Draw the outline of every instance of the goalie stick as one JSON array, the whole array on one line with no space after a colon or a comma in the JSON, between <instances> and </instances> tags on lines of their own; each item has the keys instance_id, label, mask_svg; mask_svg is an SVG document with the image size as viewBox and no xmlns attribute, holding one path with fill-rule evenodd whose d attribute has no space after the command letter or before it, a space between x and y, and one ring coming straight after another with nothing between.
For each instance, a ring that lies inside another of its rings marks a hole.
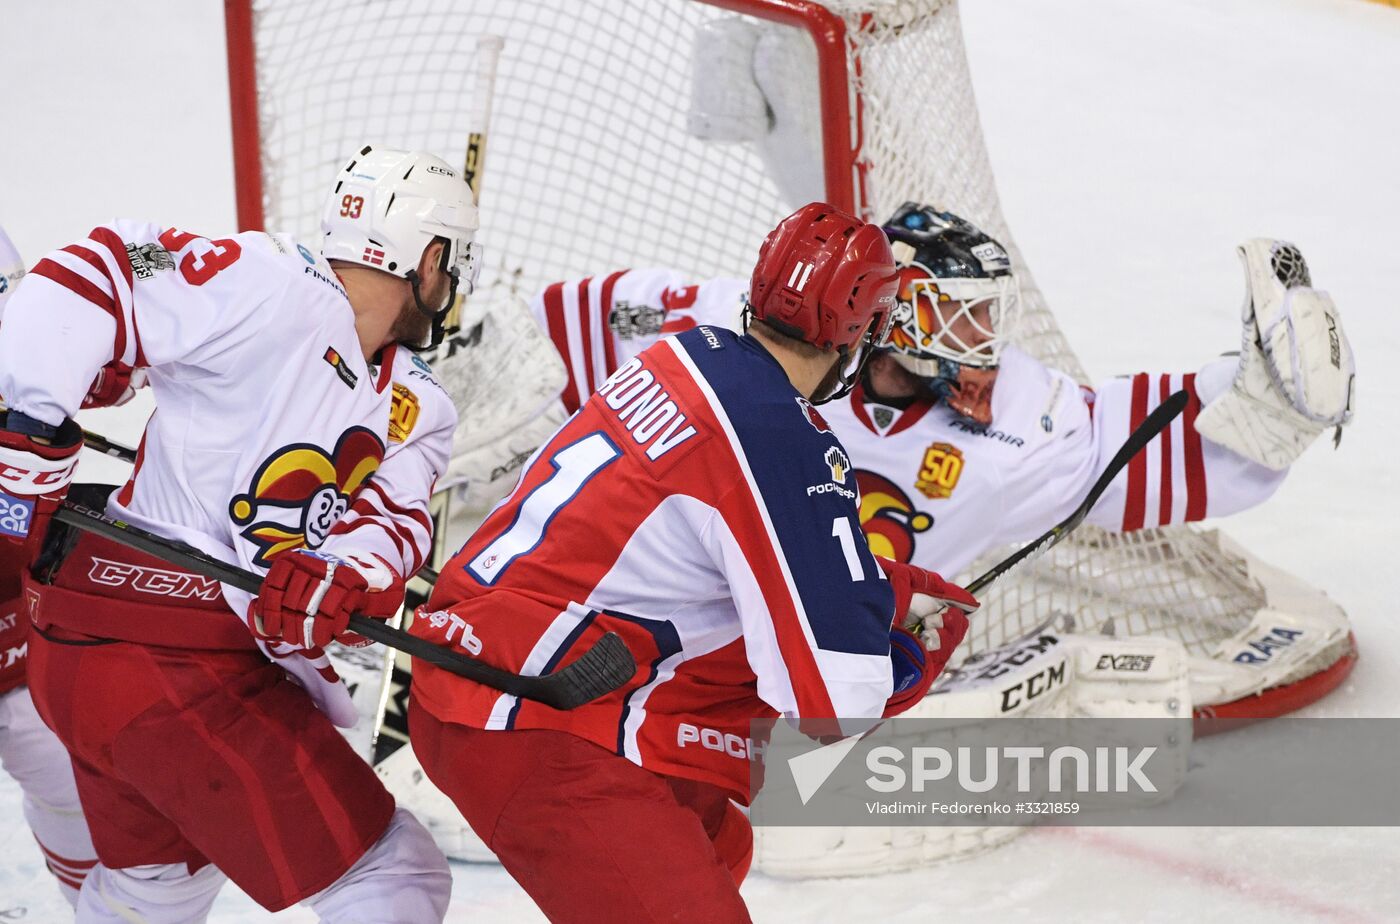
<instances>
[{"instance_id":1,"label":"goalie stick","mask_svg":"<svg viewBox=\"0 0 1400 924\"><path fill-rule=\"evenodd\" d=\"M615 633L607 633L578 659L557 671L541 676L518 675L432 644L377 620L356 614L351 616L349 628L359 634L497 690L563 710L576 708L614 691L633 678L637 665L629 649ZM67 499L55 514L55 519L77 529L92 532L120 544L154 556L166 562L256 595L263 580L253 573L214 558L192 547L165 539L133 525L107 517L104 513Z\"/></svg>"},{"instance_id":2,"label":"goalie stick","mask_svg":"<svg viewBox=\"0 0 1400 924\"><path fill-rule=\"evenodd\" d=\"M499 58L504 42L502 35L486 34L478 37L476 44L476 63L473 110L471 114L464 161L463 178L471 190L474 204L480 206L482 176ZM449 336L460 331L465 294L459 294L451 311L445 320L444 326Z\"/></svg>"},{"instance_id":3,"label":"goalie stick","mask_svg":"<svg viewBox=\"0 0 1400 924\"><path fill-rule=\"evenodd\" d=\"M1184 411L1190 398L1186 391L1178 391L1167 398L1131 433L1093 485L1080 505L1067 517L1038 538L1009 556L967 585L966 590L975 596L993 582L1018 566L1039 557L1059 542L1080 525L1109 485L1129 462L1178 416Z\"/></svg>"}]
</instances>

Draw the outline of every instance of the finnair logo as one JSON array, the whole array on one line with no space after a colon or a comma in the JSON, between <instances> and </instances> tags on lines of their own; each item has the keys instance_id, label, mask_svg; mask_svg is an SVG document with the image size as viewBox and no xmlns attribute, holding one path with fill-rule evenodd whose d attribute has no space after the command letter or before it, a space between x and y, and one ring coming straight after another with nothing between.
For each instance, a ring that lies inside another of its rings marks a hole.
<instances>
[{"instance_id":1,"label":"finnair logo","mask_svg":"<svg viewBox=\"0 0 1400 924\"><path fill-rule=\"evenodd\" d=\"M802 261L797 261L793 268L787 286L799 292L803 291L816 265Z\"/></svg>"}]
</instances>

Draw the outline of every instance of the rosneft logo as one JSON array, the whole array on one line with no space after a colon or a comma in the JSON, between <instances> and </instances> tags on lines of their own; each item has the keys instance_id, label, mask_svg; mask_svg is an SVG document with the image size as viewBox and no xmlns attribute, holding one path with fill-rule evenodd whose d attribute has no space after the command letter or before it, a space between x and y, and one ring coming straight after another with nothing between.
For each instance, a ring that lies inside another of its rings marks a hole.
<instances>
[{"instance_id":1,"label":"rosneft logo","mask_svg":"<svg viewBox=\"0 0 1400 924\"><path fill-rule=\"evenodd\" d=\"M344 432L330 455L315 445L300 443L280 448L259 466L251 481L249 492L235 496L229 504L230 515L236 524L245 527L240 535L259 548L252 562L265 567L279 554L292 548L319 548L336 522L345 514L351 498L378 468L384 454L384 445L370 429L356 426Z\"/></svg>"},{"instance_id":2,"label":"rosneft logo","mask_svg":"<svg viewBox=\"0 0 1400 924\"><path fill-rule=\"evenodd\" d=\"M838 484L846 484L847 474L851 469L850 461L846 455L840 448L833 446L827 450L824 459L830 470L832 480Z\"/></svg>"},{"instance_id":3,"label":"rosneft logo","mask_svg":"<svg viewBox=\"0 0 1400 924\"><path fill-rule=\"evenodd\" d=\"M935 523L933 517L915 509L908 495L896 484L883 476L857 468L854 473L860 494L859 518L869 546L873 554L905 563L912 561L916 534L926 531Z\"/></svg>"}]
</instances>

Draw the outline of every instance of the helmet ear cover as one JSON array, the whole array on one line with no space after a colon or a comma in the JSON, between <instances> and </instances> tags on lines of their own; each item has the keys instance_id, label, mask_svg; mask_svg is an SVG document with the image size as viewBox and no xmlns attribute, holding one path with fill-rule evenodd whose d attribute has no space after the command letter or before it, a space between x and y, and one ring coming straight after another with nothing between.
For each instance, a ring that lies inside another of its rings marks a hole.
<instances>
[{"instance_id":1,"label":"helmet ear cover","mask_svg":"<svg viewBox=\"0 0 1400 924\"><path fill-rule=\"evenodd\" d=\"M456 302L457 292L461 276L460 268L455 265L452 253L452 241L440 236L434 238L432 243L443 242L438 263L440 270L449 278L449 292L441 309L434 309L423 300L420 290L421 278L416 268L409 270L404 277L411 285L416 307L420 313L432 319L431 333L427 343L405 344L411 351L418 353L430 351L437 348L446 336L446 321ZM471 286L469 281L468 292Z\"/></svg>"}]
</instances>

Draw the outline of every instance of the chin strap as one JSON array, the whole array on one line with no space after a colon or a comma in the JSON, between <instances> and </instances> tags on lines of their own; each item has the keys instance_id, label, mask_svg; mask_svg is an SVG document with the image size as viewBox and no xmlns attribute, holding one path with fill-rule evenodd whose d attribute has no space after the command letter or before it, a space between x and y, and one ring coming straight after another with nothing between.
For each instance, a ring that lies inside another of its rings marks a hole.
<instances>
[{"instance_id":1,"label":"chin strap","mask_svg":"<svg viewBox=\"0 0 1400 924\"><path fill-rule=\"evenodd\" d=\"M434 349L440 345L445 336L445 321L455 303L459 279L459 270L455 267L447 271L450 280L449 291L443 308L435 310L423 301L420 291L420 277L416 270L410 270L404 277L410 282L417 310L433 320L428 343L406 344L413 352L424 352Z\"/></svg>"},{"instance_id":2,"label":"chin strap","mask_svg":"<svg viewBox=\"0 0 1400 924\"><path fill-rule=\"evenodd\" d=\"M889 332L889 322L883 322L876 314L860 343L861 359L850 372L842 372L836 376L836 388L824 398L812 398L813 405L821 405L845 398L865 376L865 368ZM838 358L836 368L844 368L850 359L851 351L846 347L837 347L836 353ZM877 322L880 330L875 330Z\"/></svg>"},{"instance_id":3,"label":"chin strap","mask_svg":"<svg viewBox=\"0 0 1400 924\"><path fill-rule=\"evenodd\" d=\"M825 396L819 397L814 395L810 400L813 405L822 405L849 395L857 382L859 382L871 352L867 342L859 363L852 373L848 376L838 373L836 380L837 387ZM849 349L845 346L838 348L838 361L835 368L839 370L846 366L849 360Z\"/></svg>"},{"instance_id":4,"label":"chin strap","mask_svg":"<svg viewBox=\"0 0 1400 924\"><path fill-rule=\"evenodd\" d=\"M460 267L456 266L451 246L443 245L438 266L449 278L449 291L441 309L434 309L423 301L420 291L421 278L415 269L409 270L404 276L410 283L417 309L432 320L428 343L406 344L413 352L423 352L435 349L441 344L446 334L445 321L455 304L461 275ZM471 294L474 288L475 273L467 282L464 295Z\"/></svg>"}]
</instances>

